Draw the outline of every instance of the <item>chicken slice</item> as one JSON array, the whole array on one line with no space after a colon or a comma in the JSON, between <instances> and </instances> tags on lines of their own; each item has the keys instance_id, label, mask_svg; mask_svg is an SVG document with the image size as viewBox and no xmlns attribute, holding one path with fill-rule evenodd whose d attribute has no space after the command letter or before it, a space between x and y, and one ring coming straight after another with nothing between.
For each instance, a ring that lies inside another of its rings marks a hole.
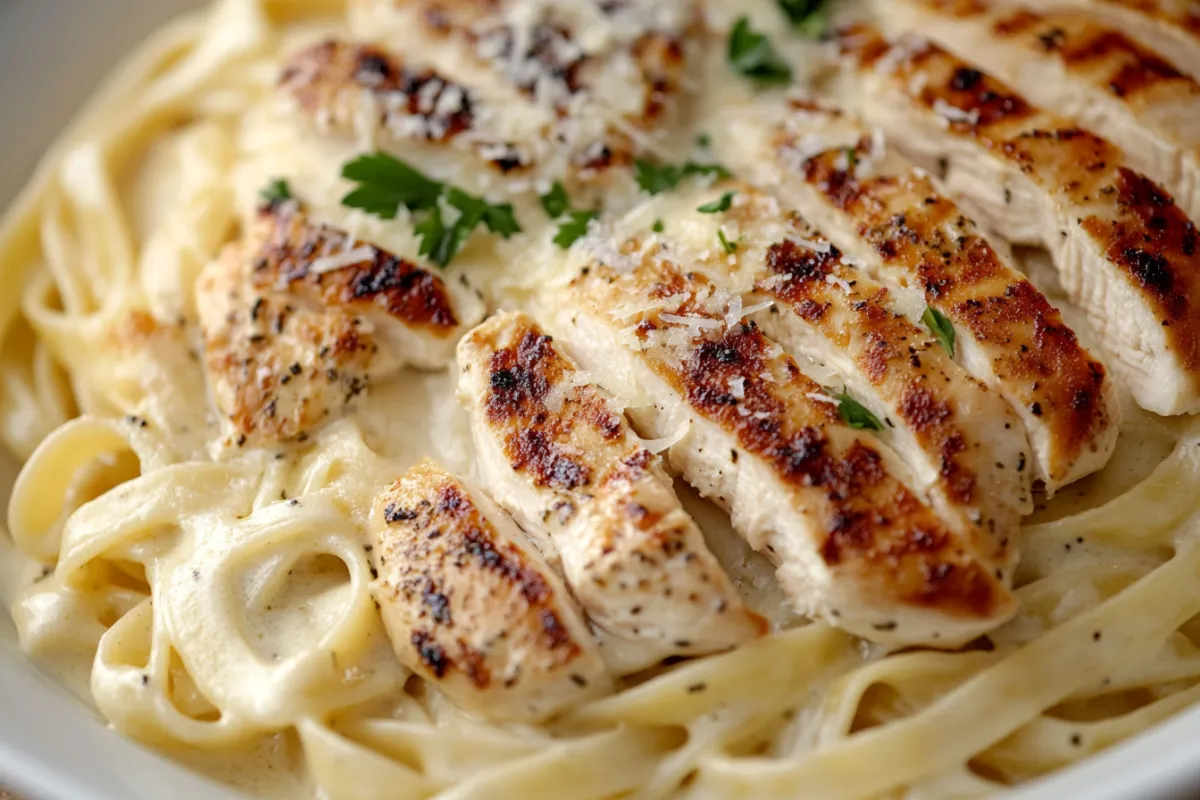
<instances>
[{"instance_id":1,"label":"chicken slice","mask_svg":"<svg viewBox=\"0 0 1200 800\"><path fill-rule=\"evenodd\" d=\"M1049 493L1105 466L1114 451L1121 412L1116 389L1104 366L1084 348L1058 311L987 239L953 202L935 187L928 176L889 147L878 129L870 129L854 116L809 100L794 99L785 120L757 153L743 143L739 149L748 159L740 167L768 172L776 194L792 203L873 276L887 286L910 317L924 317L933 308L954 331L954 358L966 371L1004 397L1020 419L1032 451L1032 472Z\"/></svg>"},{"instance_id":2,"label":"chicken slice","mask_svg":"<svg viewBox=\"0 0 1200 800\"><path fill-rule=\"evenodd\" d=\"M1066 120L1035 108L1004 85L926 41L909 38L890 44L872 30L861 27L842 31L839 44L854 63L842 94L926 166L945 165L947 187L989 227L1013 241L1042 245L1050 251L1067 294L1087 313L1114 368L1143 408L1161 414L1181 414L1200 409L1200 258L1196 228L1165 191L1129 166L1120 149Z\"/></svg>"},{"instance_id":3,"label":"chicken slice","mask_svg":"<svg viewBox=\"0 0 1200 800\"><path fill-rule=\"evenodd\" d=\"M979 526L991 538L1015 537L1021 515L1032 511L1028 444L1018 420L1006 402L960 368L926 330L896 308L890 290L872 279L861 261L844 254L797 212L743 185L725 212L707 213L697 210L718 188L686 195L661 217L664 231L655 238L676 260L705 275L720 288L737 294L748 293L742 311L755 311L753 318L767 336L782 346L812 375L820 374L821 382L844 390L875 414L885 427L880 435L913 472L914 484L944 522L962 533ZM738 245L735 254L713 246L720 225L737 231Z\"/></svg>"},{"instance_id":4,"label":"chicken slice","mask_svg":"<svg viewBox=\"0 0 1200 800\"><path fill-rule=\"evenodd\" d=\"M1186 73L1200 81L1200 9L1190 0L1016 0L1021 4L1037 12L1061 9L1078 9L1094 19L1102 21L1138 40L1145 47L1158 53Z\"/></svg>"},{"instance_id":5,"label":"chicken slice","mask_svg":"<svg viewBox=\"0 0 1200 800\"><path fill-rule=\"evenodd\" d=\"M766 632L765 621L747 609L705 542L702 533L680 505L659 457L647 451L620 413L610 410L607 397L526 314L511 313L495 316L469 333L458 346L459 396L469 410L484 485L530 534L550 543L559 555L568 584L589 618L607 633L651 646L650 660L724 650Z\"/></svg>"},{"instance_id":6,"label":"chicken slice","mask_svg":"<svg viewBox=\"0 0 1200 800\"><path fill-rule=\"evenodd\" d=\"M613 688L596 643L566 589L513 522L476 489L430 461L415 466L377 497L371 514L371 561L378 576L371 586L399 661L436 687L460 708L496 723L538 722Z\"/></svg>"},{"instance_id":7,"label":"chicken slice","mask_svg":"<svg viewBox=\"0 0 1200 800\"><path fill-rule=\"evenodd\" d=\"M284 441L305 437L315 427L336 416L368 386L406 366L433 369L447 367L464 327L482 315L467 299L454 295L438 276L372 245L354 242L346 232L310 221L297 200L264 205L245 240L232 244L203 271L197 282L197 303L204 340L206 374L214 403L227 422L229 440L240 446L247 442Z\"/></svg>"},{"instance_id":8,"label":"chicken slice","mask_svg":"<svg viewBox=\"0 0 1200 800\"><path fill-rule=\"evenodd\" d=\"M280 89L323 130L356 131L387 145L401 143L436 161L466 151L474 155L469 165L477 171L479 159L491 166L494 178L592 181L615 165L629 165L669 121L680 96L686 67L685 37L699 28L695 1L645 2L554 4L431 2L361 2L361 27L386 38L388 45L330 40L295 54L281 75Z\"/></svg>"},{"instance_id":9,"label":"chicken slice","mask_svg":"<svg viewBox=\"0 0 1200 800\"><path fill-rule=\"evenodd\" d=\"M779 582L799 612L824 619L871 640L904 644L956 644L999 625L1016 610L1008 585L1015 541L992 539L977 527L963 534L944 522L896 476L905 472L898 458L876 437L842 422L835 402L751 322L737 320L741 310L700 275L668 262L665 249L634 237L615 248L607 238L592 236L580 241L567 258L574 279L547 298L544 320L586 368L596 373L627 407L631 420L643 436L680 438L668 449L669 461L692 485L731 514L733 526L753 546L777 562Z\"/></svg>"},{"instance_id":10,"label":"chicken slice","mask_svg":"<svg viewBox=\"0 0 1200 800\"><path fill-rule=\"evenodd\" d=\"M1200 218L1200 84L1116 29L1096 22L1086 12L1036 13L986 6L975 0L876 0L876 6L887 10L886 21L891 30L919 32L1009 84L1039 106L1052 109L1113 142L1125 152L1129 165L1163 185L1192 220Z\"/></svg>"}]
</instances>

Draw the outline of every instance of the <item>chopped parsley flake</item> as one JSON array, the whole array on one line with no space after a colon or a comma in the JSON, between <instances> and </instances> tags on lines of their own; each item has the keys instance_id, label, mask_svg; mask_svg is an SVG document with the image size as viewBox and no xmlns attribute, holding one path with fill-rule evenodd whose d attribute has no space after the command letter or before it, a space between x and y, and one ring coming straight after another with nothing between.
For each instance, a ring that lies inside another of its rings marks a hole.
<instances>
[{"instance_id":1,"label":"chopped parsley flake","mask_svg":"<svg viewBox=\"0 0 1200 800\"><path fill-rule=\"evenodd\" d=\"M652 196L673 189L686 177L695 175L702 176L712 176L716 179L731 177L731 173L721 165L713 163L701 163L689 161L681 165L665 164L639 158L635 162L635 179L641 189Z\"/></svg>"},{"instance_id":2,"label":"chopped parsley flake","mask_svg":"<svg viewBox=\"0 0 1200 800\"><path fill-rule=\"evenodd\" d=\"M930 332L946 351L952 359L955 352L956 333L951 322L944 314L931 306L928 306L921 317L921 322L928 328Z\"/></svg>"},{"instance_id":3,"label":"chopped parsley flake","mask_svg":"<svg viewBox=\"0 0 1200 800\"><path fill-rule=\"evenodd\" d=\"M342 204L385 219L394 219L401 205L414 214L415 223L414 231L420 237L419 254L427 257L440 267L446 267L481 223L490 231L507 239L521 230L511 204L494 204L459 189L429 178L405 162L383 153L375 153L361 156L345 164L342 170L342 177L359 185L342 199ZM459 212L449 223L446 218L447 208Z\"/></svg>"},{"instance_id":4,"label":"chopped parsley flake","mask_svg":"<svg viewBox=\"0 0 1200 800\"><path fill-rule=\"evenodd\" d=\"M269 205L285 202L293 198L290 186L286 180L279 178L275 178L260 191L260 196L265 203Z\"/></svg>"},{"instance_id":5,"label":"chopped parsley flake","mask_svg":"<svg viewBox=\"0 0 1200 800\"><path fill-rule=\"evenodd\" d=\"M798 32L806 36L817 38L823 35L829 27L829 20L825 0L777 0L777 4Z\"/></svg>"},{"instance_id":6,"label":"chopped parsley flake","mask_svg":"<svg viewBox=\"0 0 1200 800\"><path fill-rule=\"evenodd\" d=\"M738 247L738 243L736 241L732 242L728 240L723 229L718 229L717 236L726 254L731 254L735 253Z\"/></svg>"},{"instance_id":7,"label":"chopped parsley flake","mask_svg":"<svg viewBox=\"0 0 1200 800\"><path fill-rule=\"evenodd\" d=\"M727 211L731 208L732 198L737 194L737 190L731 190L723 193L718 199L702 205L697 208L697 211L708 214L713 214Z\"/></svg>"},{"instance_id":8,"label":"chopped parsley flake","mask_svg":"<svg viewBox=\"0 0 1200 800\"><path fill-rule=\"evenodd\" d=\"M556 219L560 217L569 210L571 206L569 198L565 189L561 182L556 181L548 193L540 197L541 203L548 216L552 219Z\"/></svg>"},{"instance_id":9,"label":"chopped parsley flake","mask_svg":"<svg viewBox=\"0 0 1200 800\"><path fill-rule=\"evenodd\" d=\"M791 67L776 51L770 41L766 36L751 29L748 17L742 16L737 21L729 36L727 47L727 58L733 69L740 74L765 84L776 84L790 82L792 75Z\"/></svg>"},{"instance_id":10,"label":"chopped parsley flake","mask_svg":"<svg viewBox=\"0 0 1200 800\"><path fill-rule=\"evenodd\" d=\"M664 231L665 227L662 219L656 219L652 226L652 231L655 233L661 233Z\"/></svg>"},{"instance_id":11,"label":"chopped parsley flake","mask_svg":"<svg viewBox=\"0 0 1200 800\"><path fill-rule=\"evenodd\" d=\"M554 244L564 249L570 247L573 243L586 234L590 222L598 217L599 211L593 210L589 211L570 211L567 216L559 225L558 231L553 240Z\"/></svg>"},{"instance_id":12,"label":"chopped parsley flake","mask_svg":"<svg viewBox=\"0 0 1200 800\"><path fill-rule=\"evenodd\" d=\"M847 393L843 392L834 397L838 402L838 414L851 428L878 431L883 431L883 426L879 419L864 406Z\"/></svg>"}]
</instances>

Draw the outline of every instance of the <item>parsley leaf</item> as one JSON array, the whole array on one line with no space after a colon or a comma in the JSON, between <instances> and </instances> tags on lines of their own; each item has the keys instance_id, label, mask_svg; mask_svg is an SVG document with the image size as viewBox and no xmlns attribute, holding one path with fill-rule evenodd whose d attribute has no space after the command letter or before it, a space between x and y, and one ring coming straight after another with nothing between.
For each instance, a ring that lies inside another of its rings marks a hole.
<instances>
[{"instance_id":1,"label":"parsley leaf","mask_svg":"<svg viewBox=\"0 0 1200 800\"><path fill-rule=\"evenodd\" d=\"M711 145L711 137L706 133L700 133L695 137L694 142L696 146L701 149L708 149Z\"/></svg>"},{"instance_id":2,"label":"parsley leaf","mask_svg":"<svg viewBox=\"0 0 1200 800\"><path fill-rule=\"evenodd\" d=\"M655 220L652 226L652 231L655 233L662 233L665 228L664 224L661 218Z\"/></svg>"},{"instance_id":3,"label":"parsley leaf","mask_svg":"<svg viewBox=\"0 0 1200 800\"><path fill-rule=\"evenodd\" d=\"M921 316L921 321L946 351L952 359L955 352L956 335L952 324L946 316L930 305Z\"/></svg>"},{"instance_id":4,"label":"parsley leaf","mask_svg":"<svg viewBox=\"0 0 1200 800\"><path fill-rule=\"evenodd\" d=\"M682 178L682 172L679 166L667 164L659 164L653 161L641 159L635 159L635 179L639 187L650 195L654 195L675 188Z\"/></svg>"},{"instance_id":5,"label":"parsley leaf","mask_svg":"<svg viewBox=\"0 0 1200 800\"><path fill-rule=\"evenodd\" d=\"M489 231L497 234L506 239L517 233L521 232L521 228L515 217L513 206L507 203L503 204L487 204L484 213L484 222Z\"/></svg>"},{"instance_id":6,"label":"parsley leaf","mask_svg":"<svg viewBox=\"0 0 1200 800\"><path fill-rule=\"evenodd\" d=\"M393 219L401 205L413 211L433 209L444 188L442 183L430 179L406 163L383 153L378 153L361 156L345 164L342 170L342 177L360 185L342 198L342 204L352 208L358 208L385 219Z\"/></svg>"},{"instance_id":7,"label":"parsley leaf","mask_svg":"<svg viewBox=\"0 0 1200 800\"><path fill-rule=\"evenodd\" d=\"M763 83L786 83L790 81L792 74L790 65L777 53L767 37L751 29L748 17L742 16L736 23L729 36L727 48L727 58L734 70L743 75Z\"/></svg>"},{"instance_id":8,"label":"parsley leaf","mask_svg":"<svg viewBox=\"0 0 1200 800\"><path fill-rule=\"evenodd\" d=\"M286 180L279 178L275 178L260 191L260 196L265 203L269 205L273 205L287 201L293 198L290 186Z\"/></svg>"},{"instance_id":9,"label":"parsley leaf","mask_svg":"<svg viewBox=\"0 0 1200 800\"><path fill-rule=\"evenodd\" d=\"M843 392L834 397L838 402L838 414L851 428L878 431L883 431L883 425L878 418L864 406L847 393Z\"/></svg>"},{"instance_id":10,"label":"parsley leaf","mask_svg":"<svg viewBox=\"0 0 1200 800\"><path fill-rule=\"evenodd\" d=\"M682 166L682 173L684 176L697 175L710 175L717 179L729 178L733 175L724 167L718 164L712 163L698 163L689 161Z\"/></svg>"},{"instance_id":11,"label":"parsley leaf","mask_svg":"<svg viewBox=\"0 0 1200 800\"><path fill-rule=\"evenodd\" d=\"M541 203L548 216L552 219L556 219L561 216L570 209L570 201L564 186L561 182L556 181L548 193L540 197Z\"/></svg>"},{"instance_id":12,"label":"parsley leaf","mask_svg":"<svg viewBox=\"0 0 1200 800\"><path fill-rule=\"evenodd\" d=\"M553 240L554 244L564 249L569 247L576 241L587 233L588 226L591 221L599 216L599 211L592 210L590 211L571 211L565 220L560 223L558 231Z\"/></svg>"},{"instance_id":13,"label":"parsley leaf","mask_svg":"<svg viewBox=\"0 0 1200 800\"><path fill-rule=\"evenodd\" d=\"M727 254L731 254L735 253L738 247L738 243L729 241L726 236L723 229L718 229L718 238L724 250Z\"/></svg>"},{"instance_id":14,"label":"parsley leaf","mask_svg":"<svg viewBox=\"0 0 1200 800\"><path fill-rule=\"evenodd\" d=\"M343 166L342 177L359 184L342 199L342 204L387 219L394 219L402 205L416 215L414 231L420 239L419 253L444 269L482 222L490 231L507 239L521 230L511 204L491 204L458 188L429 178L410 165L389 155L379 152L358 157ZM460 212L451 224L447 225L443 204Z\"/></svg>"},{"instance_id":15,"label":"parsley leaf","mask_svg":"<svg viewBox=\"0 0 1200 800\"><path fill-rule=\"evenodd\" d=\"M737 194L737 190L731 190L723 193L719 199L709 202L698 207L696 210L702 213L711 214L728 211L730 209L733 197Z\"/></svg>"},{"instance_id":16,"label":"parsley leaf","mask_svg":"<svg viewBox=\"0 0 1200 800\"><path fill-rule=\"evenodd\" d=\"M822 36L826 32L829 22L825 0L776 0L778 5L788 19L802 35L817 38Z\"/></svg>"},{"instance_id":17,"label":"parsley leaf","mask_svg":"<svg viewBox=\"0 0 1200 800\"><path fill-rule=\"evenodd\" d=\"M675 188L685 176L713 176L715 180L731 177L731 173L721 165L713 163L686 162L682 165L663 164L645 159L636 159L635 164L635 179L641 189L652 196Z\"/></svg>"}]
</instances>

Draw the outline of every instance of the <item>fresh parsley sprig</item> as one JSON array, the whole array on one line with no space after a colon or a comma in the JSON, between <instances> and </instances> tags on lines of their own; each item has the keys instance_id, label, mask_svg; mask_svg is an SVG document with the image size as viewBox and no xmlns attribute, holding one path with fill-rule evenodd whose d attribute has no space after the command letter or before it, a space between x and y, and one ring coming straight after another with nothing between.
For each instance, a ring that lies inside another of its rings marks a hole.
<instances>
[{"instance_id":1,"label":"fresh parsley sprig","mask_svg":"<svg viewBox=\"0 0 1200 800\"><path fill-rule=\"evenodd\" d=\"M740 74L764 84L780 84L790 82L792 75L791 66L780 56L766 36L751 29L748 17L743 16L738 19L730 33L727 45L727 59L734 70Z\"/></svg>"},{"instance_id":2,"label":"fresh parsley sprig","mask_svg":"<svg viewBox=\"0 0 1200 800\"><path fill-rule=\"evenodd\" d=\"M419 253L443 268L447 266L480 224L506 239L521 230L511 204L493 204L453 186L431 179L407 163L381 152L359 156L343 166L342 177L359 184L342 199L342 204L385 219L394 219L402 205L412 213L416 222L414 230L420 240ZM453 209L458 213L448 223L446 211Z\"/></svg>"},{"instance_id":3,"label":"fresh parsley sprig","mask_svg":"<svg viewBox=\"0 0 1200 800\"><path fill-rule=\"evenodd\" d=\"M943 313L931 306L927 306L920 319L952 359L955 353L956 334L952 323Z\"/></svg>"},{"instance_id":4,"label":"fresh parsley sprig","mask_svg":"<svg viewBox=\"0 0 1200 800\"><path fill-rule=\"evenodd\" d=\"M649 159L635 159L635 181L641 189L652 196L675 188L687 176L713 176L716 180L731 177L731 173L724 167L718 164L689 161L680 165L662 163Z\"/></svg>"},{"instance_id":5,"label":"fresh parsley sprig","mask_svg":"<svg viewBox=\"0 0 1200 800\"><path fill-rule=\"evenodd\" d=\"M842 392L834 397L838 402L838 414L851 428L878 431L883 431L883 425L877 416L846 392Z\"/></svg>"},{"instance_id":6,"label":"fresh parsley sprig","mask_svg":"<svg viewBox=\"0 0 1200 800\"><path fill-rule=\"evenodd\" d=\"M600 215L597 210L577 210L572 208L569 196L561 182L556 181L548 192L540 197L542 205L548 216L559 223L558 230L552 241L556 245L564 249L568 248L576 241L587 233L589 223Z\"/></svg>"}]
</instances>

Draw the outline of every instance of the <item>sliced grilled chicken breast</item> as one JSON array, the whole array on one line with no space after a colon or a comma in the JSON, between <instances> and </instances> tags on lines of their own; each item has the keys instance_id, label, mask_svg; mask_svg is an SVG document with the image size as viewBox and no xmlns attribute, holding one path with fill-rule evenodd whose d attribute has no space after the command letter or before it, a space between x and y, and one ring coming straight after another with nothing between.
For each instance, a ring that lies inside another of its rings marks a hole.
<instances>
[{"instance_id":1,"label":"sliced grilled chicken breast","mask_svg":"<svg viewBox=\"0 0 1200 800\"><path fill-rule=\"evenodd\" d=\"M245 240L229 246L218 260L206 267L197 282L197 303L204 340L206 374L214 403L229 424L229 438L236 443L297 439L337 414L372 382L405 367L442 368L450 362L464 323L477 320L481 310L454 295L438 276L372 245L355 243L344 231L310 221L296 200L265 205Z\"/></svg>"},{"instance_id":2,"label":"sliced grilled chicken breast","mask_svg":"<svg viewBox=\"0 0 1200 800\"><path fill-rule=\"evenodd\" d=\"M967 640L1005 621L1015 610L1007 569L1016 542L992 539L977 527L962 535L940 518L895 476L905 471L898 458L876 437L842 422L835 402L751 322L738 319L742 308L727 294L716 293L704 277L671 264L666 250L645 240L629 239L618 248L599 237L576 246L570 259L573 280L545 309L545 319L585 367L597 373L628 408L627 413L643 436L682 436L668 450L669 460L695 488L729 512L736 530L754 547L776 560L780 584L801 613L823 618L876 642L950 644Z\"/></svg>"},{"instance_id":3,"label":"sliced grilled chicken breast","mask_svg":"<svg viewBox=\"0 0 1200 800\"><path fill-rule=\"evenodd\" d=\"M568 584L590 619L608 633L648 645L652 661L671 655L701 654L726 649L765 632L766 622L747 609L705 542L701 531L681 507L659 457L647 451L620 413L609 408L607 397L528 316L513 313L497 315L469 333L458 345L459 395L469 409L484 486L529 531L558 552Z\"/></svg>"},{"instance_id":4,"label":"sliced grilled chicken breast","mask_svg":"<svg viewBox=\"0 0 1200 800\"><path fill-rule=\"evenodd\" d=\"M439 689L459 707L486 719L506 723L539 721L613 688L597 646L566 589L515 524L476 489L430 461L417 465L377 497L371 514L371 560L378 577L371 586L399 661Z\"/></svg>"},{"instance_id":5,"label":"sliced grilled chicken breast","mask_svg":"<svg viewBox=\"0 0 1200 800\"><path fill-rule=\"evenodd\" d=\"M551 4L531 4L514 0L490 3L436 2L383 2L360 3L361 28L386 39L389 45L329 40L296 54L282 73L280 87L323 130L355 131L381 143L402 142L437 160L465 150L487 163L497 175L541 181L560 178L595 179L613 165L629 165L636 153L645 152L676 106L686 68L684 40L700 24L694 1ZM405 54L420 50L429 60L414 61Z\"/></svg>"},{"instance_id":6,"label":"sliced grilled chicken breast","mask_svg":"<svg viewBox=\"0 0 1200 800\"><path fill-rule=\"evenodd\" d=\"M1034 11L1058 9L1078 9L1095 19L1103 21L1135 38L1144 46L1160 54L1193 78L1200 79L1200 9L1190 0L1016 0Z\"/></svg>"},{"instance_id":7,"label":"sliced grilled chicken breast","mask_svg":"<svg viewBox=\"0 0 1200 800\"><path fill-rule=\"evenodd\" d=\"M984 236L958 206L935 187L928 175L887 146L878 129L870 129L854 116L811 101L793 100L786 118L759 154L743 144L739 151L750 157L743 167L769 173L776 193L798 208L895 295L895 302L913 317L929 320L933 308L954 333L954 359L968 372L1005 398L1018 415L1032 451L1031 471L1049 493L1105 466L1114 450L1121 412L1115 386L1103 365L1084 348L1056 308Z\"/></svg>"},{"instance_id":8,"label":"sliced grilled chicken breast","mask_svg":"<svg viewBox=\"0 0 1200 800\"><path fill-rule=\"evenodd\" d=\"M775 199L743 186L726 211L705 214L703 202L723 186L700 193L684 194L662 218L664 231L655 240L676 259L711 279L717 287L735 293L752 293L745 299L762 331L826 384L843 388L884 423L880 436L911 469L916 487L945 522L962 533L979 526L993 538L1015 537L1020 516L1031 511L1029 453L1024 431L1007 403L957 366L942 345L895 307L891 291L872 279L861 261L845 255L800 215ZM738 246L734 254L714 246L718 224L737 231Z\"/></svg>"},{"instance_id":9,"label":"sliced grilled chicken breast","mask_svg":"<svg viewBox=\"0 0 1200 800\"><path fill-rule=\"evenodd\" d=\"M839 44L853 60L850 85L841 93L926 166L946 165L946 185L990 227L1013 241L1043 245L1050 251L1067 294L1085 311L1108 355L1111 366L1128 385L1137 403L1160 415L1186 413L1200 409L1200 258L1196 228L1162 188L1129 167L1120 149L1067 120L1035 108L1008 87L924 40L905 38L891 45L871 29L859 27L843 31Z\"/></svg>"},{"instance_id":10,"label":"sliced grilled chicken breast","mask_svg":"<svg viewBox=\"0 0 1200 800\"><path fill-rule=\"evenodd\" d=\"M1035 104L1073 119L1125 150L1129 165L1164 186L1190 218L1200 218L1200 84L1114 28L1094 21L1086 12L1035 13L988 6L976 0L875 0L890 30L918 32L1009 84Z\"/></svg>"}]
</instances>

